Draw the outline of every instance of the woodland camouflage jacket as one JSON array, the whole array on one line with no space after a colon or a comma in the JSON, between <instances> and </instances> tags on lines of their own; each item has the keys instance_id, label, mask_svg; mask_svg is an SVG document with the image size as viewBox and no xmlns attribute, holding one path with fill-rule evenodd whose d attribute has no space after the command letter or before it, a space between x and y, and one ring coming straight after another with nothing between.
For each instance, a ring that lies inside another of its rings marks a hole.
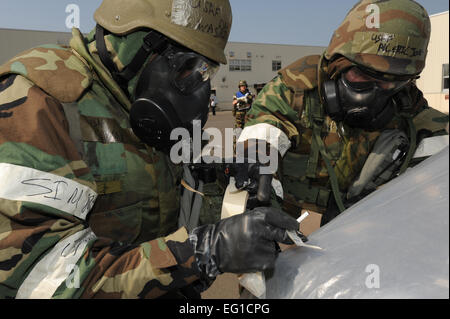
<instances>
[{"instance_id":1,"label":"woodland camouflage jacket","mask_svg":"<svg viewBox=\"0 0 450 319\"><path fill-rule=\"evenodd\" d=\"M318 151L314 156L312 146L314 118L322 118L324 122L320 134L337 177L340 191L345 194L352 182L357 178L381 132L371 132L345 127L344 133L338 130L338 125L324 114L318 87L321 55L302 58L279 72L278 76L266 85L253 104L252 108L248 114L246 126L240 138L240 142L251 139L263 139L276 146L283 157L279 170L284 195L283 208L293 215L299 215L302 208L324 213L327 207L331 191L329 175L324 161ZM448 116L428 106L422 94L415 85L411 85L409 91L414 106L411 112L416 130L419 134L428 136L449 134L445 130L448 124ZM396 128L408 132L404 118L396 117L385 129ZM316 156L317 165L309 165ZM273 134L273 127L277 128L277 134Z\"/></svg>"},{"instance_id":2,"label":"woodland camouflage jacket","mask_svg":"<svg viewBox=\"0 0 450 319\"><path fill-rule=\"evenodd\" d=\"M70 48L50 45L34 48L19 55L0 67L0 298L147 298L157 297L191 283L198 279L191 267L193 258L187 245L188 234L184 228L177 231L177 216L179 209L178 171L163 154L146 148L132 133L128 119L129 101L112 80L105 69L91 56L80 32L74 29ZM176 257L171 253L175 250L184 251Z\"/></svg>"}]
</instances>

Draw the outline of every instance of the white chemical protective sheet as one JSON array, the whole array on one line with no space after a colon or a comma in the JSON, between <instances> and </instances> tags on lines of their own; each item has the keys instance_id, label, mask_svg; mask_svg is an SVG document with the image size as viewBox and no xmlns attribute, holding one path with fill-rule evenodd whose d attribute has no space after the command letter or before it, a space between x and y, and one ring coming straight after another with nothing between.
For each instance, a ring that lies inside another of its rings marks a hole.
<instances>
[{"instance_id":1,"label":"white chemical protective sheet","mask_svg":"<svg viewBox=\"0 0 450 319\"><path fill-rule=\"evenodd\" d=\"M346 211L310 236L308 244L320 246L323 250L317 250L299 247L281 253L272 276L266 276L267 293L265 297L270 299L287 298L343 298L347 299L360 298L368 299L377 298L449 298L449 147L392 181Z\"/></svg>"}]
</instances>

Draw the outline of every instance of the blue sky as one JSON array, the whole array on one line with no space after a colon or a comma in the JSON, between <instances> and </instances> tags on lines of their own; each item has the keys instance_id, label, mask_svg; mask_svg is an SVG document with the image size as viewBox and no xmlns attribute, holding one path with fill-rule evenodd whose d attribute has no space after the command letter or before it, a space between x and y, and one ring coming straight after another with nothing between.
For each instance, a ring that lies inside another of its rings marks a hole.
<instances>
[{"instance_id":1,"label":"blue sky","mask_svg":"<svg viewBox=\"0 0 450 319\"><path fill-rule=\"evenodd\" d=\"M297 44L326 46L334 30L341 22L350 8L355 4L358 0L280 0L276 1L268 0L230 0L233 11L233 26L229 41L287 44ZM0 28L23 29L54 31L69 31L66 27L66 19L68 15L65 11L67 4L77 4L80 9L80 27L83 32L88 32L94 27L93 14L102 0L0 0ZM448 0L417 0L432 14L450 10Z\"/></svg>"}]
</instances>

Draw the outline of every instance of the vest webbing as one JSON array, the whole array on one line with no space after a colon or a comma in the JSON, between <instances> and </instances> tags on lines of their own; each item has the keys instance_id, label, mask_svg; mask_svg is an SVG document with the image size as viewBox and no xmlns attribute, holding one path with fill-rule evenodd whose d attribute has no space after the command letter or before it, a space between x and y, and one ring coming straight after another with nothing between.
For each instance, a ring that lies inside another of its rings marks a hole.
<instances>
[{"instance_id":1,"label":"vest webbing","mask_svg":"<svg viewBox=\"0 0 450 319\"><path fill-rule=\"evenodd\" d=\"M322 129L325 122L326 115L320 101L317 90L305 91L301 89L295 91L295 95L290 106L297 111L300 117L303 116L303 110L307 110L309 115L308 119L312 126L312 132L313 132L310 152L305 173L306 179L313 179L317 178L317 173L319 162L319 155L321 155L326 165L329 177L331 188L325 191L324 187L311 186L309 182L305 182L297 181L301 184L305 184L308 189L313 190L312 193L316 193L317 195L315 202L305 201L305 207L309 204L317 205L317 207L326 208L329 197L332 193L341 212L346 209L345 208L342 201L342 196L339 190L339 185L327 151L321 136Z\"/></svg>"},{"instance_id":2,"label":"vest webbing","mask_svg":"<svg viewBox=\"0 0 450 319\"><path fill-rule=\"evenodd\" d=\"M324 161L329 175L329 179L334 197L337 205L342 213L345 209L342 199L336 174L333 167L332 168L330 157L326 150L326 148L321 136L322 129L325 121L325 113L322 105L319 100L318 91L315 90L306 94L306 102L311 114L311 122L313 126L313 131L310 157L308 162L307 177L315 177L318 165L319 153Z\"/></svg>"},{"instance_id":3,"label":"vest webbing","mask_svg":"<svg viewBox=\"0 0 450 319\"><path fill-rule=\"evenodd\" d=\"M417 144L417 131L413 121L412 116L403 114L401 114L402 117L406 119L408 125L409 131L410 146L408 152L408 153L402 166L401 166L399 174L403 174L407 169L413 157L417 147L416 142Z\"/></svg>"},{"instance_id":4,"label":"vest webbing","mask_svg":"<svg viewBox=\"0 0 450 319\"><path fill-rule=\"evenodd\" d=\"M291 106L295 109L299 111L299 116L302 116L303 110L307 108L309 116L309 120L312 125L312 137L311 150L309 156L306 172L306 177L311 178L316 178L320 154L324 161L329 175L329 181L334 198L340 211L343 212L345 209L336 174L331 164L331 160L321 136L322 131L326 116L322 105L319 98L317 90L309 91L300 90L296 91ZM402 165L399 172L400 175L406 171L414 155L416 148L416 138L417 131L413 122L411 114L403 112L398 114L406 121L409 131L409 136L410 144L408 152ZM316 205L321 206L317 198ZM322 204L325 198L321 198Z\"/></svg>"}]
</instances>

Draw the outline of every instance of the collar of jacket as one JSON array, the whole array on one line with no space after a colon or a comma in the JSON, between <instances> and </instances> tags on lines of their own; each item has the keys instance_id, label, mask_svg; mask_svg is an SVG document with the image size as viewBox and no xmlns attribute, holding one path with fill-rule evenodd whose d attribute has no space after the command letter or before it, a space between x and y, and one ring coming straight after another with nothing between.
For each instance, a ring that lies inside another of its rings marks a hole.
<instances>
[{"instance_id":1,"label":"collar of jacket","mask_svg":"<svg viewBox=\"0 0 450 319\"><path fill-rule=\"evenodd\" d=\"M72 32L73 37L70 42L70 47L80 56L88 63L89 67L95 71L101 81L127 112L131 109L131 102L119 86L113 79L108 70L101 64L96 62L95 60L89 52L86 46L83 35L81 33L78 29L74 28Z\"/></svg>"}]
</instances>

